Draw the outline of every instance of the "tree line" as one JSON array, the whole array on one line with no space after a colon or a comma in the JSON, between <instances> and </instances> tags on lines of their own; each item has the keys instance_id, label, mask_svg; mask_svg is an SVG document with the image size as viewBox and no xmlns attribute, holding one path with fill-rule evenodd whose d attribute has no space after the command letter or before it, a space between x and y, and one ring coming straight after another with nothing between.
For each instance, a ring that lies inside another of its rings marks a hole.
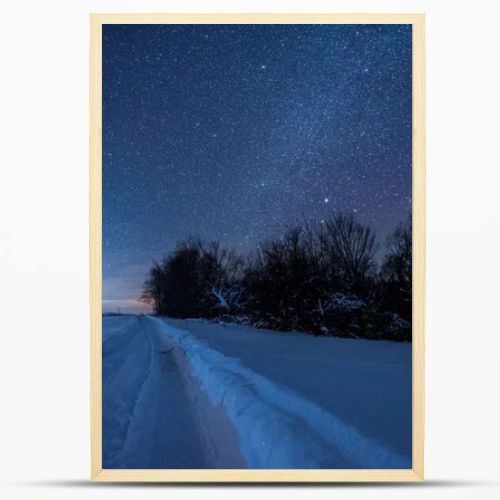
<instances>
[{"instance_id":1,"label":"tree line","mask_svg":"<svg viewBox=\"0 0 500 500\"><path fill-rule=\"evenodd\" d=\"M254 327L285 331L295 330L312 334L375 339L411 340L412 296L412 244L411 221L399 225L388 238L385 245L386 254L378 266L375 257L378 247L374 231L348 214L338 214L320 224L304 223L287 229L281 238L264 241L252 257L243 257L234 251L222 248L219 243L192 238L179 242L173 251L161 261L153 264L143 287L142 300L151 305L156 314L179 318L202 318L246 324Z\"/></svg>"}]
</instances>

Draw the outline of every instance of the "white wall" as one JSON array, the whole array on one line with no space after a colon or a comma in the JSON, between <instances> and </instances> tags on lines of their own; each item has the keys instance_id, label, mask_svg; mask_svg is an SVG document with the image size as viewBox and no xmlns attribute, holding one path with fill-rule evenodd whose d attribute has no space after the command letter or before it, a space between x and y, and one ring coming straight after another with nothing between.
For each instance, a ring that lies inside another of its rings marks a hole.
<instances>
[{"instance_id":1,"label":"white wall","mask_svg":"<svg viewBox=\"0 0 500 500\"><path fill-rule=\"evenodd\" d=\"M2 3L0 96L1 102L0 228L1 384L0 467L6 498L80 498L110 496L125 498L137 495L156 498L175 492L158 487L132 488L86 485L89 474L88 253L87 247L88 13L119 11L238 11L359 12L382 11L427 11L428 99L428 255L426 473L429 484L403 489L393 486L341 488L342 498L397 498L404 493L409 498L499 498L499 462L500 437L499 369L500 329L497 321L500 275L498 266L500 235L498 132L499 103L498 2L485 0L445 2L405 1L239 1L88 1L72 0L14 1ZM230 498L237 493L242 499L270 492L278 498L294 498L307 493L324 499L336 492L324 487L305 490L266 487L239 491L231 488L181 489L174 494L185 497Z\"/></svg>"}]
</instances>

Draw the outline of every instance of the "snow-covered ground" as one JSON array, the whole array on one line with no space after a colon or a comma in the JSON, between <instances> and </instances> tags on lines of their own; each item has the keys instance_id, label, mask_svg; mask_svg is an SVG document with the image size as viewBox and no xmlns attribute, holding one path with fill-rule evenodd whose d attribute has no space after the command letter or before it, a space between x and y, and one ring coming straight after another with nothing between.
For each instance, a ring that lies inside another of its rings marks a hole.
<instances>
[{"instance_id":1,"label":"snow-covered ground","mask_svg":"<svg viewBox=\"0 0 500 500\"><path fill-rule=\"evenodd\" d=\"M103 468L411 468L411 344L348 339L315 337L297 333L280 333L233 325L218 325L202 320L172 320L159 317L103 317Z\"/></svg>"}]
</instances>

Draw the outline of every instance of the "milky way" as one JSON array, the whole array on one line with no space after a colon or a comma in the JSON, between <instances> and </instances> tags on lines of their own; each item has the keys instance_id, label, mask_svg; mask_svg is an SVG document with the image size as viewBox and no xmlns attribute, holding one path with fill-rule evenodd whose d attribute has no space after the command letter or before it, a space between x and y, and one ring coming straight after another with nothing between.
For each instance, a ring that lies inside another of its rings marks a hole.
<instances>
[{"instance_id":1,"label":"milky way","mask_svg":"<svg viewBox=\"0 0 500 500\"><path fill-rule=\"evenodd\" d=\"M140 310L137 300L147 267L172 249L177 241L191 235L221 242L225 246L247 253L265 238L281 235L286 226L305 219L320 221L339 211L354 212L360 221L370 224L377 232L381 243L397 223L407 218L411 210L411 25L104 25L103 30L103 297L105 310Z\"/></svg>"}]
</instances>

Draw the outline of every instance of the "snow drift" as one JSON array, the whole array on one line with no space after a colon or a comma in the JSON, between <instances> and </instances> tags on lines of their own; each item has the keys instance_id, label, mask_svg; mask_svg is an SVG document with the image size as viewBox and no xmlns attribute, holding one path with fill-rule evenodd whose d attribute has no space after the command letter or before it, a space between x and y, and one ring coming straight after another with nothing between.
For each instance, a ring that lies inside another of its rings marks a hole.
<instances>
[{"instance_id":1,"label":"snow drift","mask_svg":"<svg viewBox=\"0 0 500 500\"><path fill-rule=\"evenodd\" d=\"M246 327L225 328L223 324L215 326L203 321L170 321L155 317L150 317L160 330L178 344L189 362L192 372L213 403L222 407L237 431L242 455L250 468L411 468L411 411L411 368L408 364L408 346L400 346L395 349L390 342L378 343L379 359L370 358L373 348L368 346L371 341L337 339L332 344L349 355L330 360L330 364L337 363L337 376L345 377L345 387L337 393L331 392L331 398L339 398L338 404L347 407L355 418L348 422L316 402L313 384L310 395L304 390L297 391L286 384L276 382L276 377L265 376L262 372L277 373L274 367L257 372L249 368L256 353L251 351L254 343L269 350L276 349L276 344L287 345L290 341L281 334L259 331ZM281 371L300 371L304 366L288 353L281 360ZM312 337L298 336L307 339L308 346L316 342L314 351L321 350L325 344ZM237 346L238 357L226 355L223 347L232 344ZM357 401L357 395L364 395L374 405L371 409L363 406L363 401ZM391 436L391 421L404 421L396 430L397 436ZM403 351L403 365L393 362ZM387 392L385 384L394 385L394 394ZM211 338L206 333L210 330L218 332ZM299 349L304 342L295 340ZM359 428L367 428L367 436ZM276 356L267 360L277 361ZM307 379L308 373L304 372L303 377ZM329 379L323 382L328 387ZM223 335L223 342L217 339ZM331 342L335 339L321 339ZM367 387L357 387L366 383Z\"/></svg>"}]
</instances>

